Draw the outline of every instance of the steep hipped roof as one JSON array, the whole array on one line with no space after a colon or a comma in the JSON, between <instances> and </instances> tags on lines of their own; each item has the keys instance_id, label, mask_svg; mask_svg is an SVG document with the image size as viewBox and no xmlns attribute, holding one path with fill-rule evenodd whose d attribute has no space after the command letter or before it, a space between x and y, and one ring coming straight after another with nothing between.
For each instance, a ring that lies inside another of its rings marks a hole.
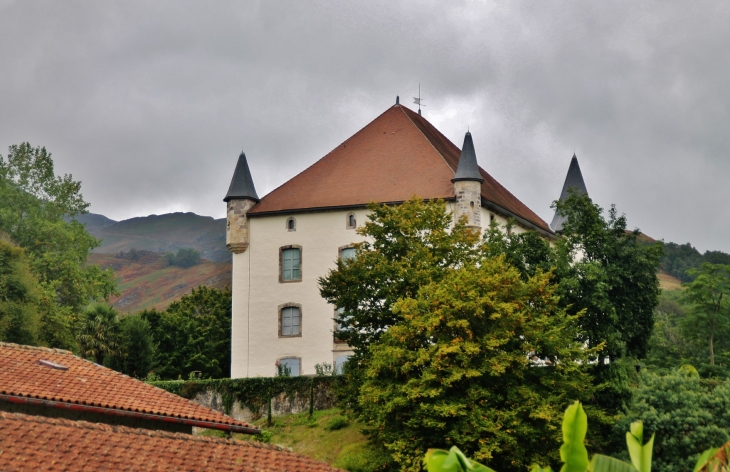
<instances>
[{"instance_id":1,"label":"steep hipped roof","mask_svg":"<svg viewBox=\"0 0 730 472\"><path fill-rule=\"evenodd\" d=\"M257 442L204 437L185 434L146 430L95 423L0 412L0 470L6 471L23 470L58 470L69 471L114 470L195 471L332 471L337 470L328 465L278 447Z\"/></svg>"},{"instance_id":2,"label":"steep hipped roof","mask_svg":"<svg viewBox=\"0 0 730 472\"><path fill-rule=\"evenodd\" d=\"M456 172L451 182L462 181L476 181L483 182L484 180L481 176L473 143L472 137L470 132L467 132L465 136Z\"/></svg>"},{"instance_id":3,"label":"steep hipped roof","mask_svg":"<svg viewBox=\"0 0 730 472\"><path fill-rule=\"evenodd\" d=\"M25 346L0 342L0 401L19 403L41 403L45 406L119 416L128 416L142 418L153 421L173 422L213 429L251 433L259 432L253 426L158 388L78 357L65 350Z\"/></svg>"},{"instance_id":4,"label":"steep hipped roof","mask_svg":"<svg viewBox=\"0 0 730 472\"><path fill-rule=\"evenodd\" d=\"M229 189L224 199L225 203L232 199L251 199L257 201L259 201L254 185L245 154L242 152L239 156Z\"/></svg>"},{"instance_id":5,"label":"steep hipped roof","mask_svg":"<svg viewBox=\"0 0 730 472\"><path fill-rule=\"evenodd\" d=\"M331 208L362 206L374 201L383 203L402 202L416 195L426 199L436 198L451 199L455 198L452 180L458 167L461 151L423 117L397 103L317 162L261 199L249 212L250 216L284 212L302 211ZM546 223L480 167L479 172L484 181L482 185L482 196L485 201L509 216L513 215L546 232L552 233Z\"/></svg>"},{"instance_id":6,"label":"steep hipped roof","mask_svg":"<svg viewBox=\"0 0 730 472\"><path fill-rule=\"evenodd\" d=\"M570 189L574 189L575 192L586 194L588 193L583 179L576 155L574 154L571 160L569 167L559 200L564 201L570 196ZM562 231L566 218L565 216L561 215L556 211L553 219L550 225L553 231L558 232Z\"/></svg>"}]
</instances>

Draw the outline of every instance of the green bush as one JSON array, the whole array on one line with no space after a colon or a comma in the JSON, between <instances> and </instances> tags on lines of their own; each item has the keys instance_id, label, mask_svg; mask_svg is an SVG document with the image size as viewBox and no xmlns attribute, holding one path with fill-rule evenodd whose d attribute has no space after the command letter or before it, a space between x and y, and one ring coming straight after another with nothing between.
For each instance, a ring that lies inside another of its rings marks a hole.
<instances>
[{"instance_id":1,"label":"green bush","mask_svg":"<svg viewBox=\"0 0 730 472\"><path fill-rule=\"evenodd\" d=\"M339 415L329 420L325 426L325 430L333 431L341 429L348 426L349 422L346 417Z\"/></svg>"},{"instance_id":2,"label":"green bush","mask_svg":"<svg viewBox=\"0 0 730 472\"><path fill-rule=\"evenodd\" d=\"M390 460L389 456L365 443L359 443L345 446L333 465L338 468L353 472L375 472L389 470Z\"/></svg>"}]
</instances>

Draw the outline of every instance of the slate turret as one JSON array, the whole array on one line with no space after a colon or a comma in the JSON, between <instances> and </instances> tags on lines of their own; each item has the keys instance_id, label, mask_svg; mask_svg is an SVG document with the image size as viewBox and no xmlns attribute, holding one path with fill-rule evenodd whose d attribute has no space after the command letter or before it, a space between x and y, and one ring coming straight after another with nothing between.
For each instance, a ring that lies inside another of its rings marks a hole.
<instances>
[{"instance_id":1,"label":"slate turret","mask_svg":"<svg viewBox=\"0 0 730 472\"><path fill-rule=\"evenodd\" d=\"M236 254L245 252L249 245L250 240L249 223L247 216L248 211L259 201L247 162L246 155L242 152L239 157L228 192L224 199L227 204L226 246L232 253Z\"/></svg>"},{"instance_id":2,"label":"slate turret","mask_svg":"<svg viewBox=\"0 0 730 472\"><path fill-rule=\"evenodd\" d=\"M481 228L481 185L484 181L478 165L471 133L467 132L465 136L461 152L457 169L452 180L454 187L454 193L456 197L455 216L457 220L466 215L468 226Z\"/></svg>"},{"instance_id":3,"label":"slate turret","mask_svg":"<svg viewBox=\"0 0 730 472\"><path fill-rule=\"evenodd\" d=\"M578 162L576 155L574 154L572 158L559 200L564 202L571 195L571 189L578 194L588 194ZM563 229L563 225L567 218L556 211L550 226L556 233L561 233Z\"/></svg>"}]
</instances>

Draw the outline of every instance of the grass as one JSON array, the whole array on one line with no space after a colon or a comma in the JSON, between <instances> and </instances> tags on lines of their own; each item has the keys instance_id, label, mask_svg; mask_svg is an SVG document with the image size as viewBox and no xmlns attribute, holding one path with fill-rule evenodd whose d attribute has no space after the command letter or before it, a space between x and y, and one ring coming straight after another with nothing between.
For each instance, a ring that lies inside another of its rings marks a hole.
<instances>
[{"instance_id":1,"label":"grass","mask_svg":"<svg viewBox=\"0 0 730 472\"><path fill-rule=\"evenodd\" d=\"M270 433L270 443L290 448L295 452L348 470L361 471L369 470L368 459L360 456L366 455L370 452L365 438L360 431L361 425L346 420L339 409L335 408L327 410L315 411L311 420L308 417L308 413L304 413L274 417L274 424L270 427L266 427L266 418L253 422L256 426ZM200 434L211 436L225 436L221 431L207 430ZM235 439L246 440L251 440L252 436L240 434L234 434Z\"/></svg>"}]
</instances>

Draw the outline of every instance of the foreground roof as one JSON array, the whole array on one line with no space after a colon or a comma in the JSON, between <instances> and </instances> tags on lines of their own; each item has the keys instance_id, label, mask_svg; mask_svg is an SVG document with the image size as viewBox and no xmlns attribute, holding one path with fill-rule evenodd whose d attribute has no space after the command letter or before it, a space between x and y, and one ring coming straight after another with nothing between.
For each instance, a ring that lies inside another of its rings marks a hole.
<instances>
[{"instance_id":1,"label":"foreground roof","mask_svg":"<svg viewBox=\"0 0 730 472\"><path fill-rule=\"evenodd\" d=\"M71 471L104 470L145 470L166 471L171 470L252 471L334 471L332 467L278 447L259 443L229 439L208 438L186 434L155 431L95 423L0 412L0 470L6 471L25 470L58 470Z\"/></svg>"},{"instance_id":2,"label":"foreground roof","mask_svg":"<svg viewBox=\"0 0 730 472\"><path fill-rule=\"evenodd\" d=\"M249 212L250 216L284 212L303 211L331 208L363 206L371 202L393 203L406 201L415 195L427 199L455 199L452 180L459 165L461 150L420 115L397 103L324 157L296 176L264 197ZM482 181L482 198L487 205L508 216L516 216L523 223L552 234L548 225L483 169L477 168ZM470 174L471 178L477 180L476 176Z\"/></svg>"},{"instance_id":3,"label":"foreground roof","mask_svg":"<svg viewBox=\"0 0 730 472\"><path fill-rule=\"evenodd\" d=\"M588 194L587 190L576 155L574 154L571 160L564 184L561 193L559 200L564 202L570 195L571 189L580 194ZM567 218L556 211L550 226L554 232L561 232L564 224Z\"/></svg>"},{"instance_id":4,"label":"foreground roof","mask_svg":"<svg viewBox=\"0 0 730 472\"><path fill-rule=\"evenodd\" d=\"M155 421L179 423L206 428L247 433L259 432L253 426L163 390L76 356L64 350L25 346L8 343L0 343L0 401L29 404L120 416L127 416Z\"/></svg>"}]
</instances>

